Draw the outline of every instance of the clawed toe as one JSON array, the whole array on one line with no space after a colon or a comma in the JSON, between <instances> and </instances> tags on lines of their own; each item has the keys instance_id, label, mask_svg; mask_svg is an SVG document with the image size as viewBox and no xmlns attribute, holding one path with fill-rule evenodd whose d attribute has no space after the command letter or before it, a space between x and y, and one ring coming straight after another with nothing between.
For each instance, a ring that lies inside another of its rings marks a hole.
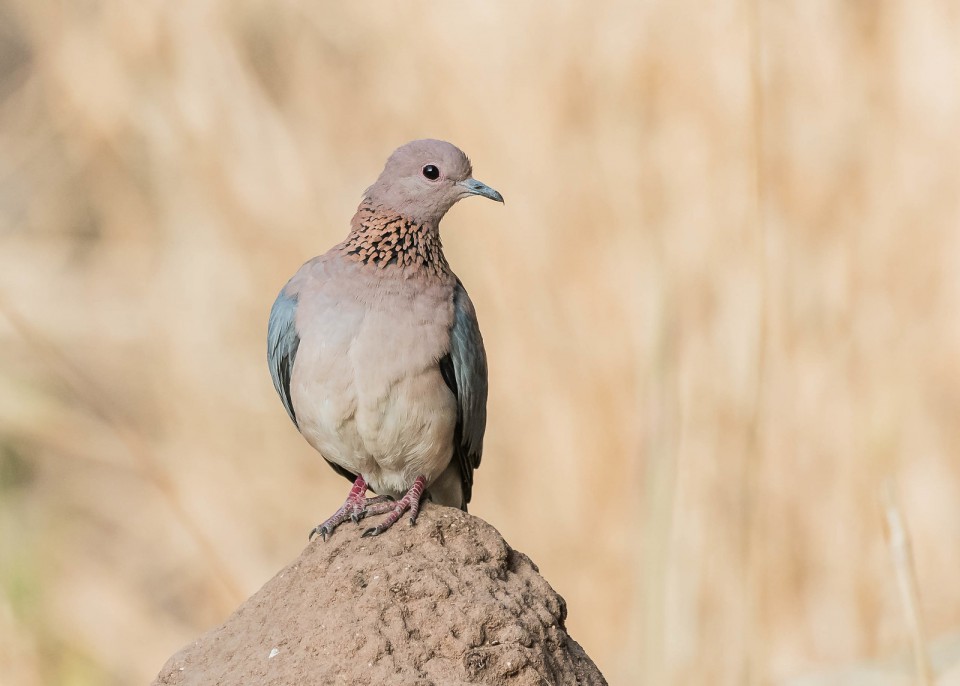
<instances>
[{"instance_id":1,"label":"clawed toe","mask_svg":"<svg viewBox=\"0 0 960 686\"><path fill-rule=\"evenodd\" d=\"M409 507L408 503L402 500L388 510L389 514L379 525L367 529L363 532L362 537L372 537L377 536L383 533L395 523Z\"/></svg>"},{"instance_id":2,"label":"clawed toe","mask_svg":"<svg viewBox=\"0 0 960 686\"><path fill-rule=\"evenodd\" d=\"M323 525L318 525L311 530L308 536L308 541L311 541L315 535L319 535L325 541L328 535L332 532Z\"/></svg>"},{"instance_id":3,"label":"clawed toe","mask_svg":"<svg viewBox=\"0 0 960 686\"><path fill-rule=\"evenodd\" d=\"M308 537L308 541L311 541L314 536L318 535L322 540L326 541L332 534L338 525L347 518L345 517L340 517L339 514L332 517L322 524L318 525L311 530Z\"/></svg>"},{"instance_id":4,"label":"clawed toe","mask_svg":"<svg viewBox=\"0 0 960 686\"><path fill-rule=\"evenodd\" d=\"M364 515L367 485L362 476L358 476L343 505L327 520L313 529L307 538L311 541L314 535L318 535L325 541L329 538L337 527L346 520L350 519L358 523Z\"/></svg>"}]
</instances>

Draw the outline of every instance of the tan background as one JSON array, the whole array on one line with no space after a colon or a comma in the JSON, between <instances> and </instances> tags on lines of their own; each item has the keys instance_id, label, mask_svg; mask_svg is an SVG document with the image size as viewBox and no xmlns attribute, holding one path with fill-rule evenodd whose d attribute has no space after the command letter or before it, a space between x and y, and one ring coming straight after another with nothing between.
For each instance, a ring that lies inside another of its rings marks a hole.
<instances>
[{"instance_id":1,"label":"tan background","mask_svg":"<svg viewBox=\"0 0 960 686\"><path fill-rule=\"evenodd\" d=\"M144 684L174 650L213 624L299 552L309 529L339 505L348 488L295 433L271 386L264 358L266 318L275 293L301 262L341 239L360 196L394 146L420 136L448 138L472 155L476 176L503 192L507 205L468 200L444 221L446 253L477 304L491 365L490 424L472 509L533 558L570 605L570 630L614 684L762 684L906 651L909 638L884 537L879 492L891 478L911 529L926 632L935 639L960 628L960 11L949 0L865 2L353 2L9 0L0 5L0 662L4 684Z\"/></svg>"}]
</instances>

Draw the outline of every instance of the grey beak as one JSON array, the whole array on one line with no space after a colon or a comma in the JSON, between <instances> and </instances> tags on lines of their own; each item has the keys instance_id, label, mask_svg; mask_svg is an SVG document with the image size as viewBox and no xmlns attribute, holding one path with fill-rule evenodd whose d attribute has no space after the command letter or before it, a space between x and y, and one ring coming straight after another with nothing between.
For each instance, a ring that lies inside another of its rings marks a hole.
<instances>
[{"instance_id":1,"label":"grey beak","mask_svg":"<svg viewBox=\"0 0 960 686\"><path fill-rule=\"evenodd\" d=\"M465 189L468 193L485 197L503 204L504 200L500 193L483 183L472 178L468 178L457 183Z\"/></svg>"}]
</instances>

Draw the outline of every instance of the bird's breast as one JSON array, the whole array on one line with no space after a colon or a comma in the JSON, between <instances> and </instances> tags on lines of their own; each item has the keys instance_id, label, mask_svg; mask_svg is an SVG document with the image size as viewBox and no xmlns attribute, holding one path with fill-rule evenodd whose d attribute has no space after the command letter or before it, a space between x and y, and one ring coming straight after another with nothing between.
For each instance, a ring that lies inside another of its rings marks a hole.
<instances>
[{"instance_id":1,"label":"bird's breast","mask_svg":"<svg viewBox=\"0 0 960 686\"><path fill-rule=\"evenodd\" d=\"M406 288L395 285L380 289L377 298L365 300L320 292L309 298L301 295L298 322L300 344L291 382L291 394L302 434L327 459L355 473L362 473L377 492L400 496L420 473L429 481L437 478L450 460L457 412L455 395L445 386L437 361L449 351L449 333L453 315L452 302L439 287Z\"/></svg>"}]
</instances>

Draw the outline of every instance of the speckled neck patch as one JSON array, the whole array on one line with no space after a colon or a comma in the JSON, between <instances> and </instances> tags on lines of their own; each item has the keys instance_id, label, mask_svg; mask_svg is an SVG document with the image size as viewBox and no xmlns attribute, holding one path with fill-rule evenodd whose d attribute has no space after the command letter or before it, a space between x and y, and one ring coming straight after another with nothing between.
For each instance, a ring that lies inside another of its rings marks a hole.
<instances>
[{"instance_id":1,"label":"speckled neck patch","mask_svg":"<svg viewBox=\"0 0 960 686\"><path fill-rule=\"evenodd\" d=\"M438 231L416 223L407 218L364 203L359 207L352 223L351 233L341 245L341 249L348 258L383 269L392 266L417 270L424 269L439 275L450 273L450 268L444 256Z\"/></svg>"}]
</instances>

